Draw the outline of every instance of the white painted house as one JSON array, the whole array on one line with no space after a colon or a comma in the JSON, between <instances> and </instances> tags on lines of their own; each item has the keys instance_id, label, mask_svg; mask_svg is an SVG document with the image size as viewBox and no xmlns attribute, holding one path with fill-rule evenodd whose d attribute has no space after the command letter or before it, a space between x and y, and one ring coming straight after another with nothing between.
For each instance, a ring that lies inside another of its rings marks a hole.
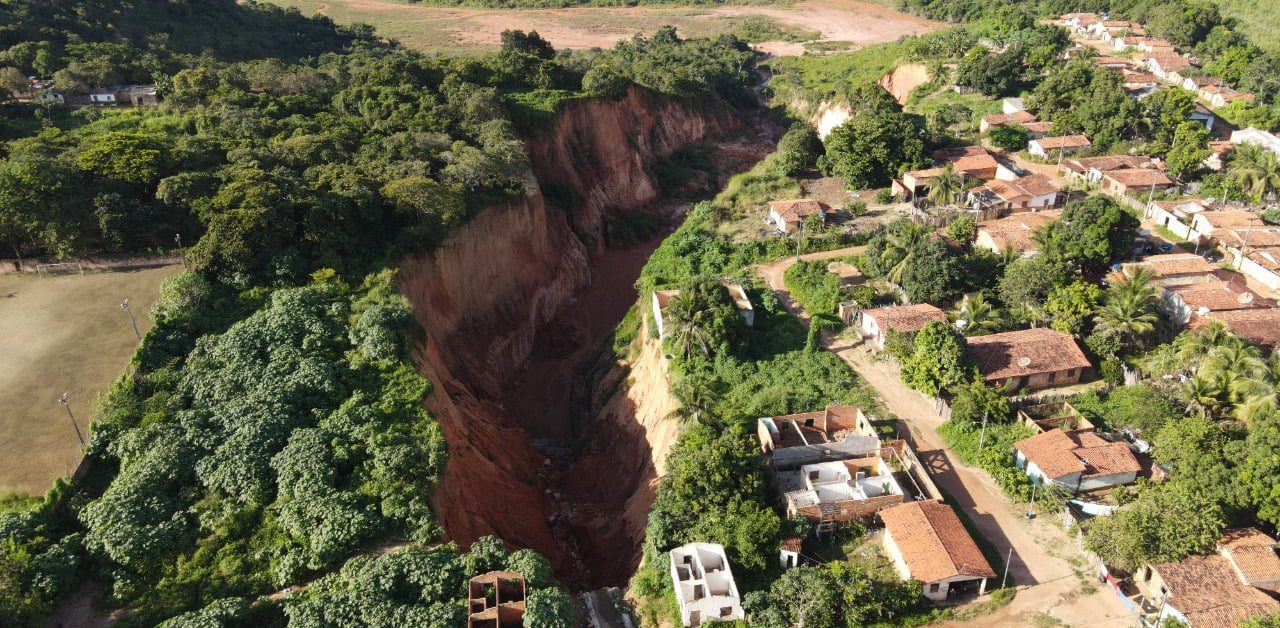
<instances>
[{"instance_id":1,"label":"white painted house","mask_svg":"<svg viewBox=\"0 0 1280 628\"><path fill-rule=\"evenodd\" d=\"M1067 135L1063 136L1047 137L1031 140L1028 144L1027 150L1029 154L1044 159L1065 155L1069 155L1091 148L1091 143L1085 135Z\"/></svg>"},{"instance_id":2,"label":"white painted house","mask_svg":"<svg viewBox=\"0 0 1280 628\"><path fill-rule=\"evenodd\" d=\"M769 202L769 211L766 223L772 226L780 233L785 235L797 231L803 223L803 221L811 216L816 216L824 225L832 211L831 207L822 201L810 199L795 199L797 200L773 201Z\"/></svg>"},{"instance_id":3,"label":"white painted house","mask_svg":"<svg viewBox=\"0 0 1280 628\"><path fill-rule=\"evenodd\" d=\"M1015 443L1015 464L1038 484L1054 483L1074 493L1133 483L1141 466L1126 444L1108 441L1090 431L1066 432L1055 428Z\"/></svg>"},{"instance_id":4,"label":"white painted house","mask_svg":"<svg viewBox=\"0 0 1280 628\"><path fill-rule=\"evenodd\" d=\"M1253 144L1258 145L1275 154L1280 155L1280 138L1273 134L1253 127L1249 127L1245 129L1233 131L1230 140L1232 144Z\"/></svg>"},{"instance_id":5,"label":"white painted house","mask_svg":"<svg viewBox=\"0 0 1280 628\"><path fill-rule=\"evenodd\" d=\"M743 620L746 616L741 606L741 598L728 563L723 546L712 543L699 543L695 542L673 549L670 553L670 572L683 626L695 627L707 622Z\"/></svg>"},{"instance_id":6,"label":"white painted house","mask_svg":"<svg viewBox=\"0 0 1280 628\"><path fill-rule=\"evenodd\" d=\"M917 332L930 322L947 322L946 313L932 304L921 303L902 306L889 306L862 310L859 328L863 338L879 351L884 349L887 333L891 330L904 334Z\"/></svg>"},{"instance_id":7,"label":"white painted house","mask_svg":"<svg viewBox=\"0 0 1280 628\"><path fill-rule=\"evenodd\" d=\"M1232 255L1240 272L1264 285L1273 291L1280 290L1280 247L1272 247L1250 248L1249 252L1241 260L1239 250L1233 250Z\"/></svg>"}]
</instances>

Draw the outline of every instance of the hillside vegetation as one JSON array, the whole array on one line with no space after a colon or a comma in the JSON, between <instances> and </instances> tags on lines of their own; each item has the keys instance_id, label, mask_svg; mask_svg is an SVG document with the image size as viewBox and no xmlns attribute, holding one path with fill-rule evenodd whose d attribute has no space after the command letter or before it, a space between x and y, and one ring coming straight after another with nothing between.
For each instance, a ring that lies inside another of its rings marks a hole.
<instances>
[{"instance_id":1,"label":"hillside vegetation","mask_svg":"<svg viewBox=\"0 0 1280 628\"><path fill-rule=\"evenodd\" d=\"M1217 0L1224 15L1235 20L1237 29L1261 47L1273 52L1280 51L1280 3L1275 0Z\"/></svg>"},{"instance_id":2,"label":"hillside vegetation","mask_svg":"<svg viewBox=\"0 0 1280 628\"><path fill-rule=\"evenodd\" d=\"M751 102L752 55L738 39L682 40L672 29L591 54L560 55L539 37L508 31L499 54L481 58L431 57L379 43L366 34L254 4L139 3L121 14L109 2L73 11L70 3L5 2L0 72L49 75L69 92L123 80L155 79L166 101L157 108L73 111L14 102L4 105L0 150L0 241L29 257L141 251L183 234L189 271L164 282L149 331L128 370L105 397L86 452L93 470L83 484L60 483L38 504L7 500L0 522L0 625L39 625L60 599L86 581L97 582L105 607L127 609L123 625L152 625L179 617L172 625L458 625L465 613L464 578L498 567L517 569L531 579L530 622L565 626L573 614L566 593L550 580L545 560L526 552L507 555L498 540L482 541L466 556L441 541L428 498L448 456L440 429L421 404L430 387L407 357L416 328L388 268L403 252L428 251L487 205L523 194L530 170L521 134L548 121L560 102L575 98L622 96L633 84L704 103ZM196 19L207 10L229 41L198 59L146 32L185 9ZM234 45L236 20L255 19L281 33L246 32L282 42L281 59L246 59L271 48ZM262 596L334 572L293 597L272 601ZM317 48L291 48L294 35L320 29ZM378 558L347 562L380 545L406 548Z\"/></svg>"}]
</instances>

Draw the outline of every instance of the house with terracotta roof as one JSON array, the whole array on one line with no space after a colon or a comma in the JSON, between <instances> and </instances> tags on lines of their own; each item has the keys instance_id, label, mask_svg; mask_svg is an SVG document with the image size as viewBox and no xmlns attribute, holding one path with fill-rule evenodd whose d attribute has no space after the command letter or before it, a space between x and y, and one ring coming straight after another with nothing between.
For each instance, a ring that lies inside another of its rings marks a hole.
<instances>
[{"instance_id":1,"label":"house with terracotta roof","mask_svg":"<svg viewBox=\"0 0 1280 628\"><path fill-rule=\"evenodd\" d=\"M1086 136L1077 134L1042 138L1031 140L1028 144L1027 150L1029 154L1044 159L1077 153L1089 148L1092 144Z\"/></svg>"},{"instance_id":2,"label":"house with terracotta roof","mask_svg":"<svg viewBox=\"0 0 1280 628\"><path fill-rule=\"evenodd\" d=\"M1161 192L1174 187L1174 183L1162 170L1151 168L1129 168L1102 172L1101 185L1103 191L1116 196L1132 195L1154 191Z\"/></svg>"},{"instance_id":3,"label":"house with terracotta roof","mask_svg":"<svg viewBox=\"0 0 1280 628\"><path fill-rule=\"evenodd\" d=\"M994 212L999 215L1015 212L1032 211L1054 207L1058 204L1060 191L1049 176L1037 173L1009 180L994 179L969 190L966 201L967 205L973 209L985 212Z\"/></svg>"},{"instance_id":4,"label":"house with terracotta roof","mask_svg":"<svg viewBox=\"0 0 1280 628\"><path fill-rule=\"evenodd\" d=\"M932 154L934 159L942 163L950 163L955 171L965 177L974 178L982 180L989 180L997 177L1001 170L1000 164L990 152L979 146L962 146L964 147L937 149Z\"/></svg>"},{"instance_id":5,"label":"house with terracotta roof","mask_svg":"<svg viewBox=\"0 0 1280 628\"><path fill-rule=\"evenodd\" d=\"M919 303L910 305L873 308L861 310L859 328L861 336L877 350L883 350L889 330L904 334L917 332L930 322L947 322L947 316L942 310L928 303Z\"/></svg>"},{"instance_id":6,"label":"house with terracotta roof","mask_svg":"<svg viewBox=\"0 0 1280 628\"><path fill-rule=\"evenodd\" d=\"M1191 62L1185 57L1175 52L1170 48L1153 48L1153 52L1149 52L1141 57L1145 62L1147 68L1155 75L1163 80L1180 84L1184 79L1178 72L1192 66Z\"/></svg>"},{"instance_id":7,"label":"house with terracotta roof","mask_svg":"<svg viewBox=\"0 0 1280 628\"><path fill-rule=\"evenodd\" d=\"M797 231L803 221L811 216L816 216L824 224L833 212L830 206L821 201L810 199L770 201L769 206L769 212L765 223L773 226L780 233L785 235Z\"/></svg>"},{"instance_id":8,"label":"house with terracotta roof","mask_svg":"<svg viewBox=\"0 0 1280 628\"><path fill-rule=\"evenodd\" d=\"M762 417L757 420L757 436L763 452L772 466L777 469L794 469L807 464L863 458L874 455L881 449L881 443L869 419L859 407L832 404L820 411L772 417Z\"/></svg>"},{"instance_id":9,"label":"house with terracotta roof","mask_svg":"<svg viewBox=\"0 0 1280 628\"><path fill-rule=\"evenodd\" d=\"M1154 280L1159 284L1167 287L1218 281L1214 273L1218 268L1199 255L1188 253L1172 253L1149 256L1139 262L1126 263L1122 265L1121 272L1131 278L1138 268L1144 268L1151 272Z\"/></svg>"},{"instance_id":10,"label":"house with terracotta roof","mask_svg":"<svg viewBox=\"0 0 1280 628\"><path fill-rule=\"evenodd\" d=\"M1280 246L1254 247L1250 246L1247 252L1242 255L1239 251L1233 251L1234 264L1241 273L1272 290L1280 291Z\"/></svg>"},{"instance_id":11,"label":"house with terracotta roof","mask_svg":"<svg viewBox=\"0 0 1280 628\"><path fill-rule=\"evenodd\" d=\"M1134 482L1141 465L1125 443L1112 442L1091 431L1076 431L1068 432L1055 428L1015 442L1015 464L1037 483L1053 483L1075 493L1104 489Z\"/></svg>"},{"instance_id":12,"label":"house with terracotta roof","mask_svg":"<svg viewBox=\"0 0 1280 628\"><path fill-rule=\"evenodd\" d=\"M1023 257L1028 257L1038 253L1039 246L1032 237L1034 233L1048 223L1060 218L1061 212L1053 209L1033 212L1022 212L992 221L985 221L979 224L974 244L978 247L986 249L998 255L1011 248Z\"/></svg>"},{"instance_id":13,"label":"house with terracotta roof","mask_svg":"<svg viewBox=\"0 0 1280 628\"><path fill-rule=\"evenodd\" d=\"M1223 87L1206 86L1199 91L1199 95L1215 109L1227 106L1231 103L1237 101L1253 102L1256 98L1254 94L1250 92L1240 91Z\"/></svg>"},{"instance_id":14,"label":"house with terracotta roof","mask_svg":"<svg viewBox=\"0 0 1280 628\"><path fill-rule=\"evenodd\" d=\"M1208 211L1208 207L1199 199L1156 200L1147 206L1144 215L1158 226L1166 228L1181 238L1193 242L1199 242L1205 235L1194 230L1193 223L1195 215Z\"/></svg>"},{"instance_id":15,"label":"house with terracotta roof","mask_svg":"<svg viewBox=\"0 0 1280 628\"><path fill-rule=\"evenodd\" d=\"M815 531L820 534L850 522L867 520L881 510L906 502L909 498L886 460L878 455L864 458L802 465L798 470L779 472L777 476L788 518L801 517L815 524Z\"/></svg>"},{"instance_id":16,"label":"house with terracotta roof","mask_svg":"<svg viewBox=\"0 0 1280 628\"><path fill-rule=\"evenodd\" d=\"M968 352L976 363L984 381L990 385L998 387L1009 385L1013 389L1037 389L1075 384L1079 381L1084 370L1092 365L1070 335L1048 328L1035 328L967 338Z\"/></svg>"},{"instance_id":17,"label":"house with terracotta roof","mask_svg":"<svg viewBox=\"0 0 1280 628\"><path fill-rule=\"evenodd\" d=\"M1141 596L1144 610L1153 615L1154 622L1180 621L1194 628L1235 628L1246 619L1280 612L1280 603L1263 591L1274 590L1280 579L1280 560L1274 552L1275 540L1256 529L1229 530L1218 542L1216 555L1189 557L1181 561L1144 566L1134 574L1133 581Z\"/></svg>"},{"instance_id":18,"label":"house with terracotta roof","mask_svg":"<svg viewBox=\"0 0 1280 628\"><path fill-rule=\"evenodd\" d=\"M526 582L524 576L517 572L507 571L493 571L471 578L468 583L468 628L514 628L522 626L526 600Z\"/></svg>"},{"instance_id":19,"label":"house with terracotta roof","mask_svg":"<svg viewBox=\"0 0 1280 628\"><path fill-rule=\"evenodd\" d=\"M1163 308L1170 321L1177 325L1186 325L1196 318L1206 316L1210 313L1271 307L1271 302L1263 299L1246 287L1242 281L1231 282L1217 279L1198 283L1168 286L1163 291Z\"/></svg>"},{"instance_id":20,"label":"house with terracotta roof","mask_svg":"<svg viewBox=\"0 0 1280 628\"><path fill-rule=\"evenodd\" d=\"M1102 56L1094 57L1092 60L1095 65L1110 69L1120 69L1132 67L1132 62L1128 57L1106 56Z\"/></svg>"},{"instance_id":21,"label":"house with terracotta roof","mask_svg":"<svg viewBox=\"0 0 1280 628\"><path fill-rule=\"evenodd\" d=\"M1027 130L1029 139L1038 139L1046 137L1052 131L1053 123L1048 121L1036 121L1022 124L1021 126Z\"/></svg>"},{"instance_id":22,"label":"house with terracotta roof","mask_svg":"<svg viewBox=\"0 0 1280 628\"><path fill-rule=\"evenodd\" d=\"M1222 209L1202 212L1195 215L1191 226L1194 231L1221 243L1226 232L1233 229L1258 224L1262 221L1257 214L1248 211L1235 209Z\"/></svg>"},{"instance_id":23,"label":"house with terracotta roof","mask_svg":"<svg viewBox=\"0 0 1280 628\"><path fill-rule=\"evenodd\" d=\"M1022 124L1030 122L1035 122L1038 118L1029 112L1024 110L1015 112L1008 114L992 114L981 117L980 132L984 133L993 127L1006 126L1012 124Z\"/></svg>"},{"instance_id":24,"label":"house with terracotta roof","mask_svg":"<svg viewBox=\"0 0 1280 628\"><path fill-rule=\"evenodd\" d=\"M781 541L779 547L779 560L781 568L788 569L800 566L800 556L803 544L803 540L798 537L788 537Z\"/></svg>"},{"instance_id":25,"label":"house with terracotta roof","mask_svg":"<svg viewBox=\"0 0 1280 628\"><path fill-rule=\"evenodd\" d=\"M744 620L745 616L741 603L741 598L722 544L694 542L675 548L669 552L670 572L683 626L697 627L707 622Z\"/></svg>"},{"instance_id":26,"label":"house with terracotta roof","mask_svg":"<svg viewBox=\"0 0 1280 628\"><path fill-rule=\"evenodd\" d=\"M1280 246L1280 225L1271 225L1263 224L1260 218L1252 223L1244 226L1226 228L1216 232L1215 238L1220 246L1228 250L1229 254L1233 259L1241 248L1251 250L1260 247L1273 247Z\"/></svg>"},{"instance_id":27,"label":"house with terracotta roof","mask_svg":"<svg viewBox=\"0 0 1280 628\"><path fill-rule=\"evenodd\" d=\"M882 510L879 515L884 524L883 547L903 579L913 579L923 583L923 596L934 601L946 601L949 597L970 593L981 595L985 592L986 579L996 577L995 573L951 507L941 501L928 500L909 502Z\"/></svg>"},{"instance_id":28,"label":"house with terracotta roof","mask_svg":"<svg viewBox=\"0 0 1280 628\"><path fill-rule=\"evenodd\" d=\"M1159 160L1149 156L1139 155L1110 155L1105 156L1074 158L1065 159L1062 163L1062 167L1070 173L1075 181L1091 186L1101 184L1104 173L1114 170L1137 168L1153 168L1163 170L1164 166Z\"/></svg>"},{"instance_id":29,"label":"house with terracotta roof","mask_svg":"<svg viewBox=\"0 0 1280 628\"><path fill-rule=\"evenodd\" d=\"M1214 312L1192 322L1193 329L1214 320L1219 321L1232 332L1267 350L1280 349L1280 308L1260 308Z\"/></svg>"}]
</instances>

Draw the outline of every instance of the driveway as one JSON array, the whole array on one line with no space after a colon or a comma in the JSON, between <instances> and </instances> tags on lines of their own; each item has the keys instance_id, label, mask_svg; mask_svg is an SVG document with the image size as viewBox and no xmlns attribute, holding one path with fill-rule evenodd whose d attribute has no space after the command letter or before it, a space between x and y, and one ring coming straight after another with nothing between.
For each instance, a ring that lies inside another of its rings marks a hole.
<instances>
[{"instance_id":1,"label":"driveway","mask_svg":"<svg viewBox=\"0 0 1280 628\"><path fill-rule=\"evenodd\" d=\"M1107 586L1094 584L1095 592L1086 594L1078 571L1091 580L1095 572L1074 538L1052 522L1058 513L1045 513L1033 520L1025 519L1026 505L1013 504L984 471L959 462L936 431L945 419L935 411L932 401L901 383L897 368L875 360L855 341L824 334L823 345L844 360L875 389L890 411L904 422L910 433L901 435L913 445L934 480L953 500L1002 556L1007 557L1009 578L1020 590L1014 601L994 615L967 622L951 622L944 625L965 626L1028 625L1036 615L1047 615L1070 626L1120 627L1133 625L1133 615ZM787 310L806 320L804 312L791 299L782 282L783 272L796 261L794 257L759 267L762 276L777 293ZM837 257L859 253L863 247L802 256L804 260Z\"/></svg>"}]
</instances>

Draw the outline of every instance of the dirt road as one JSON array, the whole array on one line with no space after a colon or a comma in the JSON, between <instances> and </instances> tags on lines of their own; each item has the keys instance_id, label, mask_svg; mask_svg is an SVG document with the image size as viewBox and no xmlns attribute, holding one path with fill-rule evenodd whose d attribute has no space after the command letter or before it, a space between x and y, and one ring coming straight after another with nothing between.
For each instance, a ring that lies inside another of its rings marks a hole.
<instances>
[{"instance_id":1,"label":"dirt road","mask_svg":"<svg viewBox=\"0 0 1280 628\"><path fill-rule=\"evenodd\" d=\"M822 344L842 358L878 392L888 408L909 426L911 433L902 435L911 442L936 483L946 491L1000 554L1008 557L1009 578L1019 586L1019 593L1013 602L993 615L969 622L952 622L944 625L1032 625L1036 616L1049 616L1070 626L1117 627L1132 625L1133 619L1126 606L1105 586L1093 585L1093 593L1087 593L1083 579L1091 578L1093 573L1073 539L1051 521L1054 516L1047 513L1030 521L1025 518L1026 506L1013 504L985 472L958 462L936 431L945 419L935 411L931 401L902 384L896 368L873 360L866 350L849 341L827 334ZM789 296L782 279L786 269L796 262L793 257L757 268L788 310L804 319L808 317ZM803 256L807 260L858 254L863 246Z\"/></svg>"}]
</instances>

